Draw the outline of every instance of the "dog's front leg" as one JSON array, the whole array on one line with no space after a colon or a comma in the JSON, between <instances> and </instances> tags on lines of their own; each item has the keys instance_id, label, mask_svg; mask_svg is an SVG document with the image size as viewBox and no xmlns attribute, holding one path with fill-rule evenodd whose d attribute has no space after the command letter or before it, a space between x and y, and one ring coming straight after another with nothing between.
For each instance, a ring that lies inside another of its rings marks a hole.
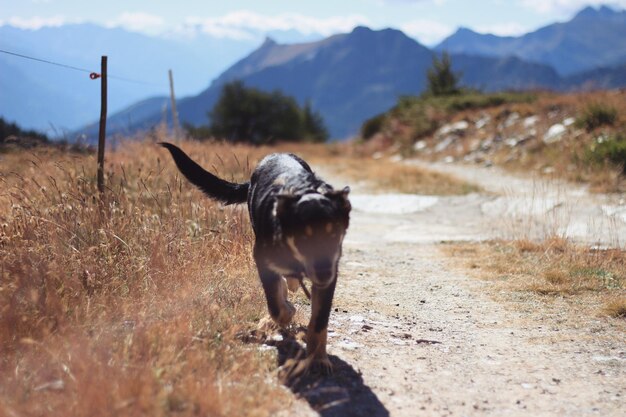
<instances>
[{"instance_id":1,"label":"dog's front leg","mask_svg":"<svg viewBox=\"0 0 626 417\"><path fill-rule=\"evenodd\" d=\"M295 313L295 308L287 299L287 290L285 281L278 273L257 263L260 278L266 297L269 312L273 321L281 327L285 327L289 325Z\"/></svg>"},{"instance_id":2,"label":"dog's front leg","mask_svg":"<svg viewBox=\"0 0 626 417\"><path fill-rule=\"evenodd\" d=\"M313 285L312 290L312 312L307 331L307 354L305 359L300 362L292 373L294 375L304 373L310 370L318 370L325 374L332 374L332 365L327 355L326 349L327 339L327 330L332 304L336 282L336 278L327 288L321 289Z\"/></svg>"}]
</instances>

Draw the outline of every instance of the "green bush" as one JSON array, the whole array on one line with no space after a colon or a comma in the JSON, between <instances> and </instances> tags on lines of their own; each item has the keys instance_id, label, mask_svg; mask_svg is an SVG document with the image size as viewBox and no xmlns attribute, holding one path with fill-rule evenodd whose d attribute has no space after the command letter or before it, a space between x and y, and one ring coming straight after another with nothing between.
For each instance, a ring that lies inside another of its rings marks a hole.
<instances>
[{"instance_id":1,"label":"green bush","mask_svg":"<svg viewBox=\"0 0 626 417\"><path fill-rule=\"evenodd\" d=\"M587 151L587 159L594 163L610 163L621 167L624 175L626 175L626 133L619 133L613 136L602 136L596 140L594 144L591 145Z\"/></svg>"},{"instance_id":2,"label":"green bush","mask_svg":"<svg viewBox=\"0 0 626 417\"><path fill-rule=\"evenodd\" d=\"M386 114L382 113L377 115L366 120L363 124L361 128L361 137L366 140L369 139L382 130L383 127L386 120Z\"/></svg>"},{"instance_id":3,"label":"green bush","mask_svg":"<svg viewBox=\"0 0 626 417\"><path fill-rule=\"evenodd\" d=\"M49 139L46 135L33 130L25 130L20 127L15 123L11 123L0 117L0 144L5 143L8 137L14 136L18 138L25 138L35 140L44 143L48 143Z\"/></svg>"},{"instance_id":4,"label":"green bush","mask_svg":"<svg viewBox=\"0 0 626 417\"><path fill-rule=\"evenodd\" d=\"M183 123L183 128L188 136L193 139L201 141L206 140L212 137L213 135L209 126L206 125L198 126L197 127L189 123Z\"/></svg>"},{"instance_id":5,"label":"green bush","mask_svg":"<svg viewBox=\"0 0 626 417\"><path fill-rule=\"evenodd\" d=\"M219 100L209 115L211 122L210 131L213 136L225 139L234 142L248 142L254 144L270 144L280 140L289 141L307 141L324 142L328 137L328 133L319 114L311 109L310 105L306 104L302 110L294 98L285 95L278 91L269 93L253 88L245 87L241 81L233 81L223 87Z\"/></svg>"},{"instance_id":6,"label":"green bush","mask_svg":"<svg viewBox=\"0 0 626 417\"><path fill-rule=\"evenodd\" d=\"M615 108L598 103L587 106L582 115L577 118L576 125L580 128L584 128L589 132L590 132L601 126L615 126L617 119L617 111Z\"/></svg>"},{"instance_id":7,"label":"green bush","mask_svg":"<svg viewBox=\"0 0 626 417\"><path fill-rule=\"evenodd\" d=\"M440 60L435 53L433 56L432 67L427 70L427 79L428 83L427 90L427 94L434 96L442 96L459 94L461 91L458 86L461 74L453 71L449 53L443 52Z\"/></svg>"}]
</instances>

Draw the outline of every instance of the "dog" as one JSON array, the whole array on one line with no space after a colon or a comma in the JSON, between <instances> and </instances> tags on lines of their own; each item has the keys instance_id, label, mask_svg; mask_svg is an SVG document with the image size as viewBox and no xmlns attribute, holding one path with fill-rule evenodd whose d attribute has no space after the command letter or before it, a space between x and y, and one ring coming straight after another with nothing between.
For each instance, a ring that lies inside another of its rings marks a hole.
<instances>
[{"instance_id":1,"label":"dog","mask_svg":"<svg viewBox=\"0 0 626 417\"><path fill-rule=\"evenodd\" d=\"M227 205L247 202L249 214L255 237L253 254L272 320L282 328L289 325L295 313L295 308L287 299L287 289L295 292L300 284L307 293L302 281L306 276L312 283L310 298L312 312L306 335L306 357L298 363L292 374L304 373L313 368L327 374L332 372L332 366L326 353L327 329L338 273L338 264L342 251L342 243L349 225L350 203L348 197L349 187L337 190L317 176L306 162L294 154L276 153L266 156L253 171L250 181L240 184L226 181L208 172L190 158L178 147L169 143L159 143L170 152L176 165L182 174L209 197Z\"/></svg>"}]
</instances>

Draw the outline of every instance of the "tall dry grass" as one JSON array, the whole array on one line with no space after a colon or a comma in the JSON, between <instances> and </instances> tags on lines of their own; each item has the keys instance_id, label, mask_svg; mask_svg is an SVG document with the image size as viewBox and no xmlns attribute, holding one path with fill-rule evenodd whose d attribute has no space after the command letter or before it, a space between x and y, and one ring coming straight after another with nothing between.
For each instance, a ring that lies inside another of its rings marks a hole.
<instances>
[{"instance_id":1,"label":"tall dry grass","mask_svg":"<svg viewBox=\"0 0 626 417\"><path fill-rule=\"evenodd\" d=\"M95 156L64 153L49 147L1 154L0 191L0 415L96 416L101 415L169 415L173 412L198 415L270 415L283 408L290 397L271 376L276 364L274 356L237 340L237 333L254 327L267 308L251 257L252 236L245 207L223 207L208 200L181 178L167 152L151 142L122 143L106 156L107 195L101 202L95 193ZM204 166L227 178L244 179L265 150L212 144L183 143L183 147Z\"/></svg>"},{"instance_id":2,"label":"tall dry grass","mask_svg":"<svg viewBox=\"0 0 626 417\"><path fill-rule=\"evenodd\" d=\"M571 300L572 308L579 314L594 314L625 318L626 314L626 251L621 249L591 248L575 244L563 238L547 238L539 241L520 239L512 241L495 241L476 244L456 244L448 246L446 250L455 259L461 262L481 278L494 280L509 291L523 291L546 297L557 297Z\"/></svg>"}]
</instances>

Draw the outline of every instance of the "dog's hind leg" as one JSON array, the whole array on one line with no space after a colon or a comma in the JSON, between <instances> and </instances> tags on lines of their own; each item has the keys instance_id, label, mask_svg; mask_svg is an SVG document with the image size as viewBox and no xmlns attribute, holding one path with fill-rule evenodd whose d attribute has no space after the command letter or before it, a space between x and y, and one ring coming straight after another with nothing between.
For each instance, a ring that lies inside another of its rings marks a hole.
<instances>
[{"instance_id":1,"label":"dog's hind leg","mask_svg":"<svg viewBox=\"0 0 626 417\"><path fill-rule=\"evenodd\" d=\"M296 292L300 287L300 280L299 278L289 277L285 277L286 283L288 288L290 292Z\"/></svg>"}]
</instances>

